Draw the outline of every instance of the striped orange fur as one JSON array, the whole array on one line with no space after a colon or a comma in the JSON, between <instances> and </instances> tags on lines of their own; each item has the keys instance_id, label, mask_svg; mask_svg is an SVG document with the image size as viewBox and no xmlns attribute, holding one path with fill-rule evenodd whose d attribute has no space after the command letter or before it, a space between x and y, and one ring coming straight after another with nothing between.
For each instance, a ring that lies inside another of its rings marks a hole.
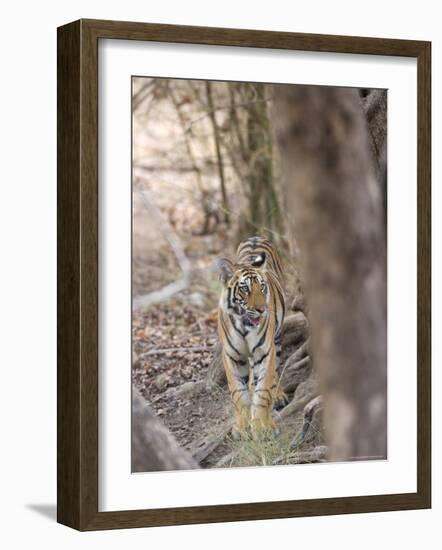
<instances>
[{"instance_id":1,"label":"striped orange fur","mask_svg":"<svg viewBox=\"0 0 442 550\"><path fill-rule=\"evenodd\" d=\"M275 426L272 417L273 404L285 404L286 396L279 389L277 375L281 350L282 329L285 310L281 261L273 244L265 238L253 237L242 242L238 247L235 262L223 258L217 259L217 266L223 286L219 302L218 317L218 332L222 347L222 357L234 410L234 420L233 433L237 435L245 431L251 422L252 430L274 430Z\"/></svg>"}]
</instances>

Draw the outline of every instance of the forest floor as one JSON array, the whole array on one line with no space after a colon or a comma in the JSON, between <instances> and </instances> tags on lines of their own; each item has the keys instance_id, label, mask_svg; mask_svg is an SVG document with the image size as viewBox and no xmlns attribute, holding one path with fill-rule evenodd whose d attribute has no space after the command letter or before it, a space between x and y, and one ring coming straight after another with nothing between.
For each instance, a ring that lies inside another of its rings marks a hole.
<instances>
[{"instance_id":1,"label":"forest floor","mask_svg":"<svg viewBox=\"0 0 442 550\"><path fill-rule=\"evenodd\" d=\"M229 249L221 232L200 236L191 231L180 233L186 254L192 265L192 275L189 287L165 301L134 311L132 324L133 360L132 376L134 385L150 404L157 416L162 420L181 446L189 451L203 468L299 463L322 460L321 450L315 456L307 453L315 448L321 449L322 442L316 437L313 442L300 444L295 453L290 443L303 426L303 407L298 407L294 414L275 413L280 436L259 440L248 438L236 441L231 438L232 408L226 386L208 381L208 374L217 342L217 305L220 286L211 266L218 255L233 256L233 249ZM155 230L147 216L137 216L134 223L133 288L134 297L156 290L180 277L180 272L173 255L160 235L145 239L140 236ZM283 361L291 354L293 347L287 345L283 352ZM295 292L288 290L289 304Z\"/></svg>"}]
</instances>

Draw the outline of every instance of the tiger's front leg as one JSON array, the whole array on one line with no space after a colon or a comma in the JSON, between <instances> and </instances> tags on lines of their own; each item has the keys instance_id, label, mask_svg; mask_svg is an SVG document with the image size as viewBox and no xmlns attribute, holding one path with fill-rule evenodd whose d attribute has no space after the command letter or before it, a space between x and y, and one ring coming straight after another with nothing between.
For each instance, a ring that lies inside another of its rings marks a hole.
<instances>
[{"instance_id":1,"label":"tiger's front leg","mask_svg":"<svg viewBox=\"0 0 442 550\"><path fill-rule=\"evenodd\" d=\"M262 431L270 431L274 433L276 431L276 427L272 417L272 411L273 405L276 374L276 355L274 343L271 342L268 349L263 348L258 349L253 355L253 371L255 386L252 401L251 412L252 426L255 432Z\"/></svg>"},{"instance_id":2,"label":"tiger's front leg","mask_svg":"<svg viewBox=\"0 0 442 550\"><path fill-rule=\"evenodd\" d=\"M227 381L234 412L234 422L232 430L233 437L237 438L246 431L250 423L250 398L248 385L249 379L249 367L247 359L234 359L228 355L224 350L223 353L223 363L226 374Z\"/></svg>"}]
</instances>

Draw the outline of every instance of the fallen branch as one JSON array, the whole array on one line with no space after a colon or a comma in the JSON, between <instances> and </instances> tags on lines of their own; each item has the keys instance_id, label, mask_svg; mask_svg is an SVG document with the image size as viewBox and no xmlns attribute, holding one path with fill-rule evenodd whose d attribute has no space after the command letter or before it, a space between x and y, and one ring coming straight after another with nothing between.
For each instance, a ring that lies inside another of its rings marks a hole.
<instances>
[{"instance_id":1,"label":"fallen branch","mask_svg":"<svg viewBox=\"0 0 442 550\"><path fill-rule=\"evenodd\" d=\"M159 290L134 298L133 303L133 310L149 307L152 304L166 300L175 294L185 289L189 286L191 277L191 264L184 251L184 248L180 240L162 214L146 190L142 191L136 191L136 195L139 196L143 203L157 223L162 233L169 243L171 247L183 274L182 278L165 286Z\"/></svg>"},{"instance_id":2,"label":"fallen branch","mask_svg":"<svg viewBox=\"0 0 442 550\"><path fill-rule=\"evenodd\" d=\"M291 464L305 464L319 462L325 462L327 454L328 448L323 445L316 447L309 451L305 451L301 452L291 453L285 456L279 457L272 462L273 465L284 464L290 463Z\"/></svg>"},{"instance_id":3,"label":"fallen branch","mask_svg":"<svg viewBox=\"0 0 442 550\"><path fill-rule=\"evenodd\" d=\"M187 352L197 353L201 353L213 351L216 349L216 346L193 346L191 347L179 347L169 348L153 349L143 353L139 355L139 358L144 358L149 356L166 354L169 353Z\"/></svg>"},{"instance_id":4,"label":"fallen branch","mask_svg":"<svg viewBox=\"0 0 442 550\"><path fill-rule=\"evenodd\" d=\"M238 453L237 451L233 452L233 451L229 453L220 458L213 468L217 468L228 467L232 464L233 461L236 457Z\"/></svg>"},{"instance_id":5,"label":"fallen branch","mask_svg":"<svg viewBox=\"0 0 442 550\"><path fill-rule=\"evenodd\" d=\"M189 451L195 461L199 464L209 456L224 440L227 435L231 429L232 425L230 420L216 436L210 435L196 443Z\"/></svg>"}]
</instances>

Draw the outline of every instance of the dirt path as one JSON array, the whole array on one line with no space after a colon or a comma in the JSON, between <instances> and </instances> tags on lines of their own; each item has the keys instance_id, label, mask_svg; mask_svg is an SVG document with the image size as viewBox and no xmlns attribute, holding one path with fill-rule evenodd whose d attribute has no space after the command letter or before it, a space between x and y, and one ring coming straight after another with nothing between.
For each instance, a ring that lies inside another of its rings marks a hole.
<instances>
[{"instance_id":1,"label":"dirt path","mask_svg":"<svg viewBox=\"0 0 442 550\"><path fill-rule=\"evenodd\" d=\"M154 411L175 437L179 445L189 450L201 466L207 468L270 464L276 461L286 464L298 461L289 445L303 424L303 405L294 409L294 413L277 415L275 419L281 431L280 437L267 441L233 441L230 436L232 413L229 395L223 385L209 384L207 376L217 341L217 304L219 293L219 283L211 267L215 258L221 255L232 256L233 252L220 234L197 236L190 231L180 233L186 253L192 265L192 275L189 287L168 300L134 312L132 329L133 355L132 377L135 386L151 405ZM181 277L180 271L167 245L159 235L148 240L140 236L155 231L142 209L135 218L135 239L133 276L134 296L156 290ZM295 278L289 276L288 303L292 302L296 292ZM283 348L283 362L294 350L293 345ZM301 445L298 451L308 450L310 445ZM300 403L306 401L301 394Z\"/></svg>"},{"instance_id":2,"label":"dirt path","mask_svg":"<svg viewBox=\"0 0 442 550\"><path fill-rule=\"evenodd\" d=\"M207 372L213 356L213 351L216 340L216 322L213 312L205 313L194 306L174 302L153 307L134 321L134 356L133 379L136 386L146 398L181 446L189 450L203 468L261 465L280 463L287 464L299 461L299 453L310 451L321 442L317 440L300 446L295 456L290 445L296 433L300 432L303 422L303 405L293 414L275 413L275 419L281 432L278 437L262 441L255 441L250 438L239 442L232 440L230 433L232 414L229 396L224 386L213 384L209 387L207 380ZM283 350L283 362L293 351L292 345Z\"/></svg>"}]
</instances>

